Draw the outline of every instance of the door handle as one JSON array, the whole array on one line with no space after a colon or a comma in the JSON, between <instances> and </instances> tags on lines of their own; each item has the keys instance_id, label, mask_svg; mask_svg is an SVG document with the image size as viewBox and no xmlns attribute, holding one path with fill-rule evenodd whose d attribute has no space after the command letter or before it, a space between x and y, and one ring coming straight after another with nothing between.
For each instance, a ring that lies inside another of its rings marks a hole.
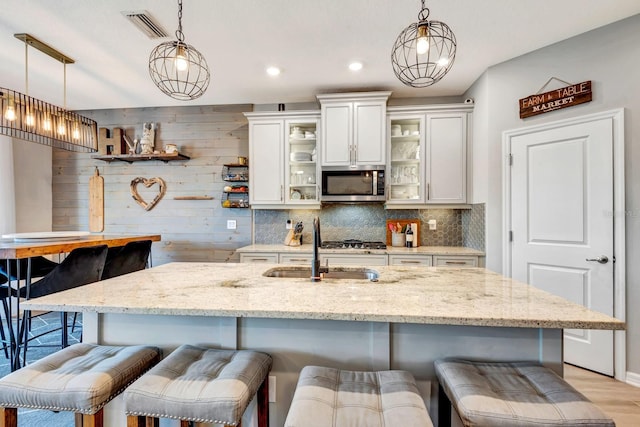
<instances>
[{"instance_id":1,"label":"door handle","mask_svg":"<svg viewBox=\"0 0 640 427\"><path fill-rule=\"evenodd\" d=\"M594 261L600 263L600 264L604 264L608 263L609 259L606 255L602 255L602 256L596 258L590 259L587 258L586 261Z\"/></svg>"}]
</instances>

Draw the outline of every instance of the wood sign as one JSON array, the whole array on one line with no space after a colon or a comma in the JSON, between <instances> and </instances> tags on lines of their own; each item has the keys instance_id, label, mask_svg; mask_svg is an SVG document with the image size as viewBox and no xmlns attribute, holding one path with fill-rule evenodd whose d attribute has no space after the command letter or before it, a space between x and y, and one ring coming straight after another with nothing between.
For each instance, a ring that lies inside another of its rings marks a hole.
<instances>
[{"instance_id":1,"label":"wood sign","mask_svg":"<svg viewBox=\"0 0 640 427\"><path fill-rule=\"evenodd\" d=\"M104 229L104 182L103 177L100 175L97 167L93 176L89 180L89 232L102 232Z\"/></svg>"},{"instance_id":2,"label":"wood sign","mask_svg":"<svg viewBox=\"0 0 640 427\"><path fill-rule=\"evenodd\" d=\"M592 101L592 90L591 81L585 81L580 83L568 86L540 94L532 95L519 100L520 110L520 118L522 119L552 111L569 107Z\"/></svg>"},{"instance_id":3,"label":"wood sign","mask_svg":"<svg viewBox=\"0 0 640 427\"><path fill-rule=\"evenodd\" d=\"M142 207L147 211L151 210L162 198L165 194L166 190L166 186L164 180L161 178L157 177L149 179L141 177L138 177L131 181L130 188L131 193L134 200ZM142 198L138 192L137 185L141 183L148 188L157 183L159 187L159 192L151 202L147 202Z\"/></svg>"}]
</instances>

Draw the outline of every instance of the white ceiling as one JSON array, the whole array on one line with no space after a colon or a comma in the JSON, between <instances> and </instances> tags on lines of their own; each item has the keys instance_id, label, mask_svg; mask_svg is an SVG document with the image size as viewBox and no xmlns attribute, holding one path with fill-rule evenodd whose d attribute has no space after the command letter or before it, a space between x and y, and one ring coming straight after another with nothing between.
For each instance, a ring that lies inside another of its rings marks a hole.
<instances>
[{"instance_id":1,"label":"white ceiling","mask_svg":"<svg viewBox=\"0 0 640 427\"><path fill-rule=\"evenodd\" d=\"M148 55L157 44L171 39L149 39L124 18L121 11L147 10L172 37L177 27L177 0L2 0L0 20L0 85L25 93L25 47L13 34L28 33L74 59L77 63L67 66L67 108L77 110L110 108L251 103L264 104L314 101L316 93L375 89L392 90L395 98L449 96L460 96L488 67L550 44L627 17L640 13L640 0L427 0L431 19L446 22L456 34L458 47L455 64L447 76L432 87L416 89L405 86L395 78L390 62L391 48L398 34L416 18L420 8L420 0L183 0L183 29L185 40L204 55L212 72L212 80L207 92L199 99L189 102L172 100L155 87L148 74ZM58 105L63 105L63 64L30 47L29 52L29 94ZM281 66L283 72L277 79L267 76L264 69L271 65ZM352 60L362 61L365 67L357 74L346 68Z\"/></svg>"}]
</instances>

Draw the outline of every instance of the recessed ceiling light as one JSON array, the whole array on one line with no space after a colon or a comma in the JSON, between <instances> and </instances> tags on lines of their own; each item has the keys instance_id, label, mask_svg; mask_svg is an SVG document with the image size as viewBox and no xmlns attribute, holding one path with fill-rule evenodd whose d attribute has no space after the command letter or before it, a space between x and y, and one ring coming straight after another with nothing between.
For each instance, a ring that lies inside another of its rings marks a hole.
<instances>
[{"instance_id":1,"label":"recessed ceiling light","mask_svg":"<svg viewBox=\"0 0 640 427\"><path fill-rule=\"evenodd\" d=\"M361 62L357 62L357 61L349 64L349 69L352 71L358 71L362 69L363 68L363 64Z\"/></svg>"},{"instance_id":2,"label":"recessed ceiling light","mask_svg":"<svg viewBox=\"0 0 640 427\"><path fill-rule=\"evenodd\" d=\"M271 66L273 67L268 67L266 70L267 74L268 74L273 77L278 76L281 72L281 70L277 67L275 67Z\"/></svg>"}]
</instances>

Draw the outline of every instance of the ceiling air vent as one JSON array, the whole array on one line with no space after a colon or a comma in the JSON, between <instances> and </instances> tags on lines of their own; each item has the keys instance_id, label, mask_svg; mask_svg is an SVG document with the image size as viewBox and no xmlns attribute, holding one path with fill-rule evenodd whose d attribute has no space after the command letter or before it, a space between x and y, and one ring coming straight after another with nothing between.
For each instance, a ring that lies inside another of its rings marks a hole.
<instances>
[{"instance_id":1,"label":"ceiling air vent","mask_svg":"<svg viewBox=\"0 0 640 427\"><path fill-rule=\"evenodd\" d=\"M141 31L150 39L163 38L170 36L166 32L151 16L148 11L123 11L122 14Z\"/></svg>"}]
</instances>

